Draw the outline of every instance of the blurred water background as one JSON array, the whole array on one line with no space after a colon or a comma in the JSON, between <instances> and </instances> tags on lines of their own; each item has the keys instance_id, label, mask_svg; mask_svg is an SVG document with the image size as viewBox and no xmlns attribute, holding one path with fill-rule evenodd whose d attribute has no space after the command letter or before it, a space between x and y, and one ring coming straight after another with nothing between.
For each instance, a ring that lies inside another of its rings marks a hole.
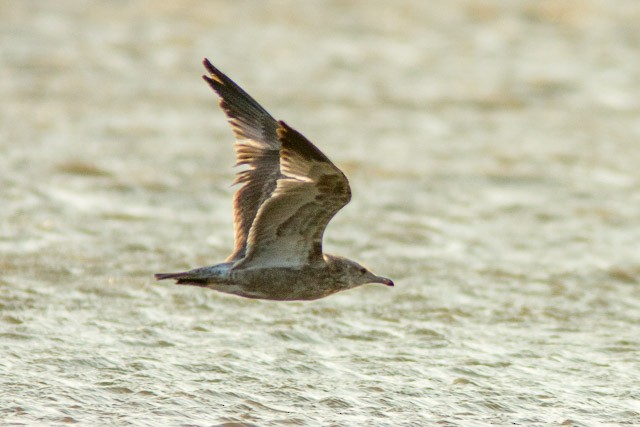
<instances>
[{"instance_id":1,"label":"blurred water background","mask_svg":"<svg viewBox=\"0 0 640 427\"><path fill-rule=\"evenodd\" d=\"M611 426L640 424L640 3L634 0L404 1L111 1L97 2L0 0L0 425L174 426L255 425L481 426L486 425ZM350 177L354 199L332 222L326 235L326 251L354 258L396 281L396 288L371 285L310 303L279 303L249 300L153 280L153 274L221 262L232 248L233 138L215 97L200 77L205 56L255 96L277 118L284 119L317 144Z\"/></svg>"}]
</instances>

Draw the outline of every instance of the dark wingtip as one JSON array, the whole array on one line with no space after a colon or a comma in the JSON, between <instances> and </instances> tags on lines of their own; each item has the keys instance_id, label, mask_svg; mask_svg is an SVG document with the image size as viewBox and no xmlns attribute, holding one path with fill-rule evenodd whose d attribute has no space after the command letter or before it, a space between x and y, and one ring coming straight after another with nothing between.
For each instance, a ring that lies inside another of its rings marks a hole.
<instances>
[{"instance_id":1,"label":"dark wingtip","mask_svg":"<svg viewBox=\"0 0 640 427\"><path fill-rule=\"evenodd\" d=\"M208 76L203 74L202 76L203 80L205 80L209 85L213 87L215 81L211 78Z\"/></svg>"},{"instance_id":2,"label":"dark wingtip","mask_svg":"<svg viewBox=\"0 0 640 427\"><path fill-rule=\"evenodd\" d=\"M217 70L206 57L205 57L202 62L207 71L213 74L217 71Z\"/></svg>"},{"instance_id":3,"label":"dark wingtip","mask_svg":"<svg viewBox=\"0 0 640 427\"><path fill-rule=\"evenodd\" d=\"M214 66L211 63L207 58L203 58L203 64L210 75L202 75L203 80L208 83L211 88L219 94L221 93L219 91L222 86L227 86L228 82L227 83L228 78L219 70Z\"/></svg>"}]
</instances>

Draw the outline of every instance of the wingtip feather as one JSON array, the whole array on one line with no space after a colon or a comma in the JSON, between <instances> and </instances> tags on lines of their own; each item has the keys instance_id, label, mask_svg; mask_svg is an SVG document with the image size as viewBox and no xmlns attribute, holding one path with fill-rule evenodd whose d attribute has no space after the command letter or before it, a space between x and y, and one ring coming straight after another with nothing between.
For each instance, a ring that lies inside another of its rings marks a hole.
<instances>
[{"instance_id":1,"label":"wingtip feather","mask_svg":"<svg viewBox=\"0 0 640 427\"><path fill-rule=\"evenodd\" d=\"M209 60L209 59L205 57L202 62L204 66L207 70L209 73L214 74L218 71L212 64Z\"/></svg>"},{"instance_id":2,"label":"wingtip feather","mask_svg":"<svg viewBox=\"0 0 640 427\"><path fill-rule=\"evenodd\" d=\"M207 58L204 57L203 64L210 76L204 75L202 77L212 88L216 89L216 84L221 85L225 84L223 80L226 76L218 69L214 66L211 63Z\"/></svg>"}]
</instances>

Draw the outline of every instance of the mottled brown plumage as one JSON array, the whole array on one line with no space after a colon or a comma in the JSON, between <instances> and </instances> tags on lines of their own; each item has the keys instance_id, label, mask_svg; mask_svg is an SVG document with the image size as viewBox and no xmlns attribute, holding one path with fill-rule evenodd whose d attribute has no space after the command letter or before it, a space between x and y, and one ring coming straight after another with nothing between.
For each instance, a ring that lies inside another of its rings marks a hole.
<instances>
[{"instance_id":1,"label":"mottled brown plumage","mask_svg":"<svg viewBox=\"0 0 640 427\"><path fill-rule=\"evenodd\" d=\"M355 262L341 257L323 254L322 241L325 228L333 216L350 201L351 192L347 178L322 152L302 135L282 121L277 121L242 89L205 59L204 64L210 76L202 76L220 97L220 104L228 119L236 138L236 165L246 165L247 169L238 172L235 183L243 184L234 197L235 244L233 252L224 263L179 273L156 274L157 279L175 279L178 284L194 285L251 298L282 300L307 300L319 298L366 283L376 282L394 286L391 280L375 275Z\"/></svg>"}]
</instances>

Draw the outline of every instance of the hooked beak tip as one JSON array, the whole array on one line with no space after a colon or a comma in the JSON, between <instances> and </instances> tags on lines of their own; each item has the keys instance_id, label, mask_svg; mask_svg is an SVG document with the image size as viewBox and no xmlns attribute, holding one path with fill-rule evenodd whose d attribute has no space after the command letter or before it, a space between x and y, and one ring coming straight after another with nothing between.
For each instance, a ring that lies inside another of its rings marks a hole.
<instances>
[{"instance_id":1,"label":"hooked beak tip","mask_svg":"<svg viewBox=\"0 0 640 427\"><path fill-rule=\"evenodd\" d=\"M379 277L379 283L381 283L387 286L394 287L394 282L391 280L387 278L381 277Z\"/></svg>"}]
</instances>

